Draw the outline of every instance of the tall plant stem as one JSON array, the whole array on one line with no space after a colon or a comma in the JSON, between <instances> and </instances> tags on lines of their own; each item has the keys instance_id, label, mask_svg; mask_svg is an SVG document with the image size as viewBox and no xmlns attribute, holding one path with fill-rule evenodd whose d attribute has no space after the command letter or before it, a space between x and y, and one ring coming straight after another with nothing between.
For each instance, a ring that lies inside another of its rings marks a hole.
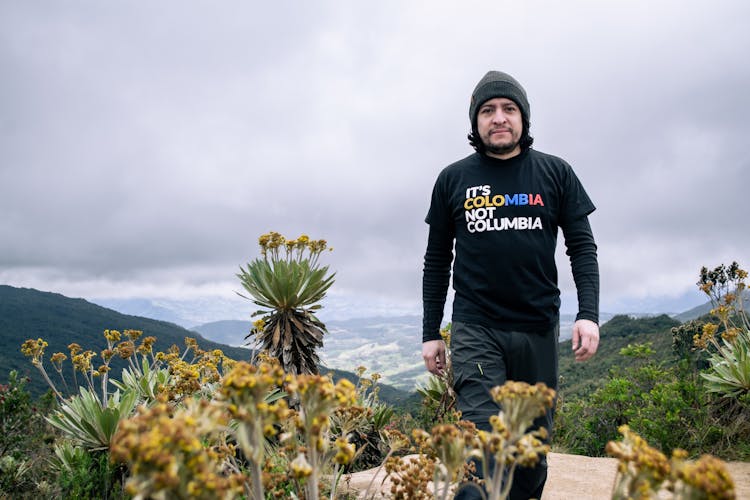
<instances>
[{"instance_id":1,"label":"tall plant stem","mask_svg":"<svg viewBox=\"0 0 750 500\"><path fill-rule=\"evenodd\" d=\"M59 400L63 402L64 398L60 392L58 391L56 387L47 374L46 371L41 364L36 365L43 377L54 393Z\"/></svg>"},{"instance_id":2,"label":"tall plant stem","mask_svg":"<svg viewBox=\"0 0 750 500\"><path fill-rule=\"evenodd\" d=\"M319 496L319 486L320 460L319 453L315 447L315 437L308 439L308 445L310 448L310 464L312 468L312 473L309 478L309 482L307 484L307 500L318 500Z\"/></svg>"},{"instance_id":3,"label":"tall plant stem","mask_svg":"<svg viewBox=\"0 0 750 500\"><path fill-rule=\"evenodd\" d=\"M374 481L378 474L382 469L386 461L392 456L393 450L389 450L389 451L373 475L364 494L363 498L367 498ZM387 476L382 480L383 484Z\"/></svg>"},{"instance_id":4,"label":"tall plant stem","mask_svg":"<svg viewBox=\"0 0 750 500\"><path fill-rule=\"evenodd\" d=\"M261 464L255 460L251 462L250 472L252 491L251 498L255 500L264 500L264 492L262 482L262 477Z\"/></svg>"}]
</instances>

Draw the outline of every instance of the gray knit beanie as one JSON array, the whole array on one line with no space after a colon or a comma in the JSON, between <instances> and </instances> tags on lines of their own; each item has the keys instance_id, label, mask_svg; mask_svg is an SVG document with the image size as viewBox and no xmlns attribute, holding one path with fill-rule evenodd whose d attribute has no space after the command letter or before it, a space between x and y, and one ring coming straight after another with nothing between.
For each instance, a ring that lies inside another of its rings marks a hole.
<instances>
[{"instance_id":1,"label":"gray knit beanie","mask_svg":"<svg viewBox=\"0 0 750 500\"><path fill-rule=\"evenodd\" d=\"M472 131L477 129L477 116L479 108L483 103L493 98L502 97L513 100L519 107L522 114L526 121L530 121L530 107L525 91L518 81L508 74L498 71L489 71L477 84L472 94L470 104L469 113L472 127Z\"/></svg>"}]
</instances>

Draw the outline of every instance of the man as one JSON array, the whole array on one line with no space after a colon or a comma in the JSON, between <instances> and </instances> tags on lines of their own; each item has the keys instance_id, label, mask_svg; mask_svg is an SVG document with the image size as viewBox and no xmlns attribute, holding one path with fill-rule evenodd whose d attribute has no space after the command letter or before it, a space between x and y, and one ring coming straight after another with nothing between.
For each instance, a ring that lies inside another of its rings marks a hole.
<instances>
[{"instance_id":1,"label":"man","mask_svg":"<svg viewBox=\"0 0 750 500\"><path fill-rule=\"evenodd\" d=\"M454 293L451 342L453 377L459 411L481 429L490 430L489 417L499 411L488 390L509 380L543 383L556 390L558 375L559 292L554 258L558 228L562 228L578 295L579 309L573 329L572 345L577 361L587 360L596 353L599 339L598 318L599 277L596 248L587 216L596 209L569 165L561 159L532 149L533 138L529 134L530 108L525 90L512 76L492 70L481 79L472 93L469 110L472 131L468 140L477 152L444 168L435 184L428 214L429 234L423 274L423 357L428 371L438 375L446 366L446 347L439 333L452 265ZM546 461L534 468L516 468L510 499L541 498L547 473ZM552 430L552 411L534 423ZM476 488L463 488L456 498L477 494Z\"/></svg>"}]
</instances>

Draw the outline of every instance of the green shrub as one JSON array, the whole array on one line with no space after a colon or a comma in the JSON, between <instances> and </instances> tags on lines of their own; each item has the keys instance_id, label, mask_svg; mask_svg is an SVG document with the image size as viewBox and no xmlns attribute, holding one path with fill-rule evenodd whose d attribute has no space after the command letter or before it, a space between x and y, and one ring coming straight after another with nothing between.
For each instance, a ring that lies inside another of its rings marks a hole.
<instances>
[{"instance_id":1,"label":"green shrub","mask_svg":"<svg viewBox=\"0 0 750 500\"><path fill-rule=\"evenodd\" d=\"M617 438L617 427L627 423L633 431L666 452L680 447L692 454L711 453L726 459L747 460L750 455L750 322L744 308L746 272L734 263L729 266L720 266L712 270L702 268L698 285L708 295L714 307L709 315L670 329L672 337L672 351L678 358L675 362L663 357L660 363L651 359L656 352L648 345L630 344L619 352L629 358L611 370L602 387L578 399L561 396L556 423L556 446L574 453L601 455L604 443ZM618 317L619 329L635 335L626 317ZM667 325L666 318L658 323Z\"/></svg>"},{"instance_id":2,"label":"green shrub","mask_svg":"<svg viewBox=\"0 0 750 500\"><path fill-rule=\"evenodd\" d=\"M58 482L63 498L74 498L83 500L106 499L116 499L127 498L123 491L122 484L124 469L111 463L109 459L109 453L105 451L94 452L90 451L73 454L73 459L61 469Z\"/></svg>"},{"instance_id":3,"label":"green shrub","mask_svg":"<svg viewBox=\"0 0 750 500\"><path fill-rule=\"evenodd\" d=\"M556 425L557 445L571 452L595 456L602 456L607 442L618 439L618 427L626 424L648 441L654 443L662 449L669 450L678 447L696 449L696 439L695 426L705 421L705 410L700 403L699 389L692 380L682 378L677 366L665 367L648 359L654 353L648 345L633 344L621 350L621 354L630 358L627 368L615 370L606 381L603 387L596 390L589 398L560 402Z\"/></svg>"},{"instance_id":4,"label":"green shrub","mask_svg":"<svg viewBox=\"0 0 750 500\"><path fill-rule=\"evenodd\" d=\"M28 378L20 377L16 371L10 371L8 384L0 384L0 497L27 498L51 495L52 481L53 477L46 462L51 455L50 444L54 438L43 416L53 404L53 400L46 396L36 402L32 401L31 396L27 388Z\"/></svg>"}]
</instances>

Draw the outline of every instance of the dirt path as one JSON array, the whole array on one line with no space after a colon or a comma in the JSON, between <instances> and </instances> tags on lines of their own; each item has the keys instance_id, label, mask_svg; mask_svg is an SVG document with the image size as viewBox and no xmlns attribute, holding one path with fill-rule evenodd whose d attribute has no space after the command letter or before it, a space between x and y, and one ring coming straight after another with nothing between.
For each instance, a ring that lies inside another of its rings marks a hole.
<instances>
[{"instance_id":1,"label":"dirt path","mask_svg":"<svg viewBox=\"0 0 750 500\"><path fill-rule=\"evenodd\" d=\"M598 500L611 498L611 492L616 470L617 460L612 458L595 458L583 456L554 453L548 455L549 475L545 490L544 500ZM734 481L738 500L750 500L750 463L730 462L727 467ZM348 483L350 490L362 493L366 490L375 472L374 469L353 474L348 477ZM374 484L379 485L382 479L382 471L375 480ZM387 480L382 491L389 491ZM347 480L342 481L343 490L346 490ZM378 498L387 498L383 496Z\"/></svg>"}]
</instances>

